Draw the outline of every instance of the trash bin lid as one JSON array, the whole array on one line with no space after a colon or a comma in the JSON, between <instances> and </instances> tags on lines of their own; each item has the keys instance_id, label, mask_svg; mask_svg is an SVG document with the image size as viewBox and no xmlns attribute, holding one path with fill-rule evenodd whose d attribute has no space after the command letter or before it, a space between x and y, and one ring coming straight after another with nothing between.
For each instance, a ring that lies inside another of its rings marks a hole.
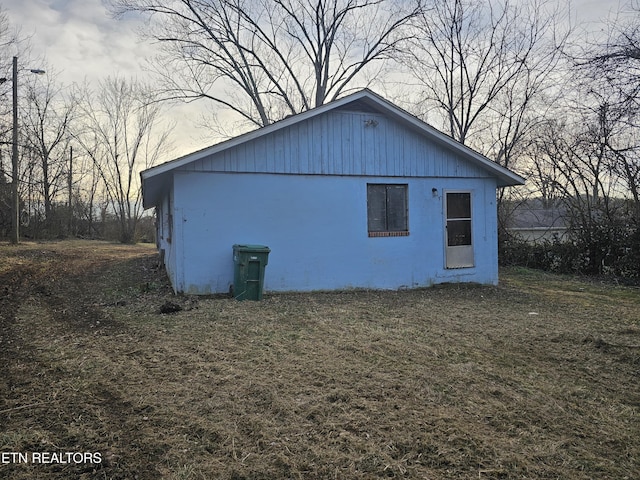
<instances>
[{"instance_id":1,"label":"trash bin lid","mask_svg":"<svg viewBox=\"0 0 640 480\"><path fill-rule=\"evenodd\" d=\"M270 249L268 246L255 244L234 244L233 247L234 251L243 252L268 253L269 253Z\"/></svg>"}]
</instances>

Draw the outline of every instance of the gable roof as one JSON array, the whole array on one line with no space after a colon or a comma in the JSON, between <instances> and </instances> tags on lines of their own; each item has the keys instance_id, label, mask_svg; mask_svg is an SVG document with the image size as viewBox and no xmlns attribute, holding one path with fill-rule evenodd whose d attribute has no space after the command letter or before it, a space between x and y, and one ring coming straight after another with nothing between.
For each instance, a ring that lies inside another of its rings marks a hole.
<instances>
[{"instance_id":1,"label":"gable roof","mask_svg":"<svg viewBox=\"0 0 640 480\"><path fill-rule=\"evenodd\" d=\"M143 171L141 175L143 191L143 205L145 209L156 205L161 197L162 190L166 184L166 176L174 170L209 156L214 155L242 144L273 133L330 111L343 108L347 106L356 106L365 111L379 112L410 128L436 143L452 150L468 161L485 170L490 174L496 177L498 186L522 185L526 181L522 177L457 141L368 89L365 89L310 110L291 116L267 126L241 135Z\"/></svg>"}]
</instances>

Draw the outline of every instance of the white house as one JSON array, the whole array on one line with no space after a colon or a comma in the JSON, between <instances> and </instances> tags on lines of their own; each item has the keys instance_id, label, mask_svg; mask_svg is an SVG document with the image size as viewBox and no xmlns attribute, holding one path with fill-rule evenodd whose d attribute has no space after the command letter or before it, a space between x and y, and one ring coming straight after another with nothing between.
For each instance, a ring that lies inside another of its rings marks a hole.
<instances>
[{"instance_id":1,"label":"white house","mask_svg":"<svg viewBox=\"0 0 640 480\"><path fill-rule=\"evenodd\" d=\"M233 244L262 244L271 248L264 278L264 291L303 291L357 288L394 289L421 287L444 282L498 283L496 188L524 183L523 178L451 138L367 89L142 172L144 208L156 207L158 246L174 291L195 294L227 293L234 280Z\"/></svg>"}]
</instances>

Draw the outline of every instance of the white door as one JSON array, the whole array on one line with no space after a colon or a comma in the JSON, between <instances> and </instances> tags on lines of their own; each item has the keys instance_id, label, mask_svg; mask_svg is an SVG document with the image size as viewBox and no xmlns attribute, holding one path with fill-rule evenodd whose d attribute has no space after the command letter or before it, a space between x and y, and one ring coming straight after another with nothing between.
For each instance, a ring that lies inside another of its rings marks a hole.
<instances>
[{"instance_id":1,"label":"white door","mask_svg":"<svg viewBox=\"0 0 640 480\"><path fill-rule=\"evenodd\" d=\"M445 260L446 268L465 268L474 266L474 257L472 237L472 215L471 192L445 192L445 237L446 235Z\"/></svg>"}]
</instances>

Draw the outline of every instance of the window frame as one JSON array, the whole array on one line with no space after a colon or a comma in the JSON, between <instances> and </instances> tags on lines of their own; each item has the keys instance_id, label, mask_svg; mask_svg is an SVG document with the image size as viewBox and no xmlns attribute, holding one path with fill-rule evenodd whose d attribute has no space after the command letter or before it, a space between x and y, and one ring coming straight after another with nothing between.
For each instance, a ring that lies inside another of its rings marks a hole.
<instances>
[{"instance_id":1,"label":"window frame","mask_svg":"<svg viewBox=\"0 0 640 480\"><path fill-rule=\"evenodd\" d=\"M396 237L409 235L409 188L408 183L367 183L367 229L369 237ZM403 194L402 199L403 204L401 208L402 214L398 219L398 209L389 207L394 201L389 193L393 189L401 189ZM384 206L380 208L381 202L381 198L374 198L375 193L374 188L379 190L384 188ZM399 220L403 228L390 228L391 225ZM384 224L383 227L378 226L381 220ZM372 211L375 208L379 208L377 212ZM374 205L375 201L379 205Z\"/></svg>"}]
</instances>

